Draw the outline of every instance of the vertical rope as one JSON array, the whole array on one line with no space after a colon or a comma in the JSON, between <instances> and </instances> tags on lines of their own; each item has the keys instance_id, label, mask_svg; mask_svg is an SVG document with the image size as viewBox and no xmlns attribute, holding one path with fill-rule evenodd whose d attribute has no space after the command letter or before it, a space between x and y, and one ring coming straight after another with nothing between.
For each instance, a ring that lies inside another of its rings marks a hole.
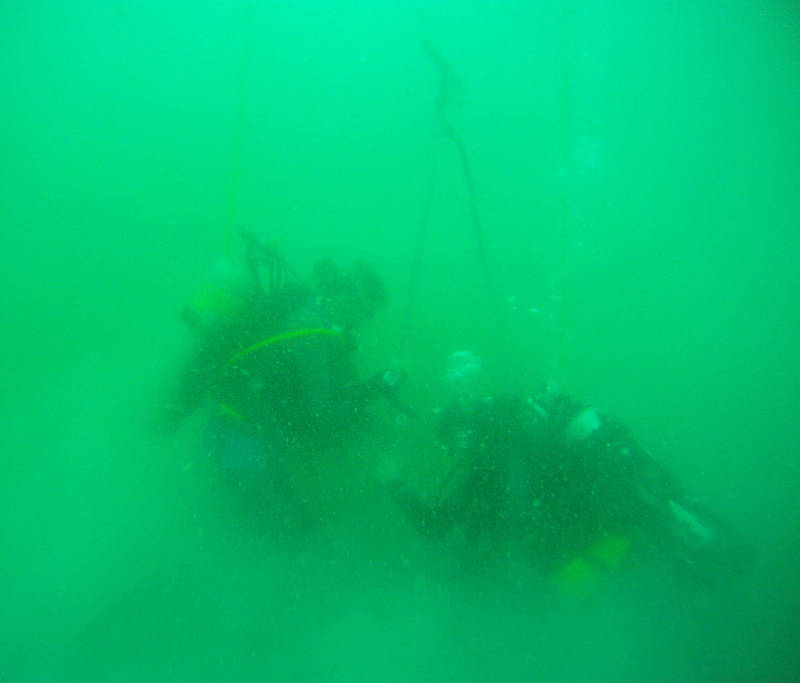
<instances>
[{"instance_id":1,"label":"vertical rope","mask_svg":"<svg viewBox=\"0 0 800 683\"><path fill-rule=\"evenodd\" d=\"M464 143L461 137L452 132L451 137L456 147L463 171L470 214L476 240L479 258L485 285L490 306L496 309L495 289L486 251L486 242L478 208L470 160Z\"/></svg>"},{"instance_id":2,"label":"vertical rope","mask_svg":"<svg viewBox=\"0 0 800 683\"><path fill-rule=\"evenodd\" d=\"M419 226L415 238L406 304L406 308L404 312L404 328L408 330L411 322L415 305L419 278L430 220L431 210L437 175L439 143L437 134L435 134L431 144L430 161L430 169Z\"/></svg>"},{"instance_id":3,"label":"vertical rope","mask_svg":"<svg viewBox=\"0 0 800 683\"><path fill-rule=\"evenodd\" d=\"M243 26L243 47L239 78L239 94L233 152L231 186L228 222L226 238L226 254L231 258L233 249L234 228L239 190L241 170L241 155L245 105L252 33L252 0L246 0L244 7Z\"/></svg>"},{"instance_id":4,"label":"vertical rope","mask_svg":"<svg viewBox=\"0 0 800 683\"><path fill-rule=\"evenodd\" d=\"M449 139L454 144L464 179L470 218L473 228L476 241L478 254L488 300L500 320L500 314L495 297L495 290L486 249L486 242L479 212L472 169L466 145L456 130L449 116L448 106L455 101L460 90L460 84L451 66L427 38L420 43L437 70L438 84L435 109L438 132L442 139ZM430 179L423 209L422 218L416 240L412 265L406 314L406 323L410 319L414 300L426 235L428 230L430 208L436 177L436 157L438 150L438 145L435 139L433 148Z\"/></svg>"}]
</instances>

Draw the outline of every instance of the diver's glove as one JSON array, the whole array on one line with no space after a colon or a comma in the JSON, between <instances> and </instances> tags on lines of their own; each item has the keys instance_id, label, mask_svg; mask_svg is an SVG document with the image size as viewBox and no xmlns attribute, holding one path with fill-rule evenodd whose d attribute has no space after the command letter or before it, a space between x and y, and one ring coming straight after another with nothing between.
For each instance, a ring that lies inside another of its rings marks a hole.
<instances>
[{"instance_id":1,"label":"diver's glove","mask_svg":"<svg viewBox=\"0 0 800 683\"><path fill-rule=\"evenodd\" d=\"M373 399L382 397L391 400L391 398L402 383L401 375L397 371L390 369L386 369L378 372L374 375L365 383L364 388L367 395L370 399Z\"/></svg>"},{"instance_id":2,"label":"diver's glove","mask_svg":"<svg viewBox=\"0 0 800 683\"><path fill-rule=\"evenodd\" d=\"M398 372L392 369L387 369L379 374L379 381L380 393L388 402L397 413L405 419L417 417L415 411L397 396L397 392L403 381L402 375Z\"/></svg>"}]
</instances>

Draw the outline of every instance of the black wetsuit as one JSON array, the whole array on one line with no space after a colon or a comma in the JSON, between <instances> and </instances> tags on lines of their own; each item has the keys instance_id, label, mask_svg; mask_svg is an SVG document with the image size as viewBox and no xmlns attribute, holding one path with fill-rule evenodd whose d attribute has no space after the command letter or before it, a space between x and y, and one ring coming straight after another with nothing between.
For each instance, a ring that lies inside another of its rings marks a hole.
<instances>
[{"instance_id":1,"label":"black wetsuit","mask_svg":"<svg viewBox=\"0 0 800 683\"><path fill-rule=\"evenodd\" d=\"M718 534L718 522L707 510L690 499L678 482L639 445L624 425L561 394L545 393L525 399L486 397L481 400L458 398L441 412L438 433L454 459L453 469L435 499L428 502L401 482L392 483L392 495L419 532L438 537L461 525L469 542L482 547L512 543L545 568L559 567L600 540L615 537L641 551L656 551L662 555L693 554Z\"/></svg>"}]
</instances>

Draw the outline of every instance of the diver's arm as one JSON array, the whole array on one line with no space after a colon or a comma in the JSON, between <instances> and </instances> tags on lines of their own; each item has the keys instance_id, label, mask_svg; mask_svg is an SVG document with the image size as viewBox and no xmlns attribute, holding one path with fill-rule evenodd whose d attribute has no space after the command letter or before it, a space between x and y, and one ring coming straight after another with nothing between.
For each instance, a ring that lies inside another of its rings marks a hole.
<instances>
[{"instance_id":1,"label":"diver's arm","mask_svg":"<svg viewBox=\"0 0 800 683\"><path fill-rule=\"evenodd\" d=\"M360 412L379 400L385 400L397 414L410 418L415 417L415 411L397 396L397 391L402 382L402 377L397 371L390 369L383 369L364 381L353 379L343 385L339 393L342 404L348 407L349 412ZM351 375L355 375L355 366Z\"/></svg>"},{"instance_id":2,"label":"diver's arm","mask_svg":"<svg viewBox=\"0 0 800 683\"><path fill-rule=\"evenodd\" d=\"M190 360L186 361L183 367L166 389L164 398L158 407L153 426L156 433L167 434L174 433L184 421L201 407L209 393L217 376L218 361L215 344L205 343L194 354Z\"/></svg>"},{"instance_id":3,"label":"diver's arm","mask_svg":"<svg viewBox=\"0 0 800 683\"><path fill-rule=\"evenodd\" d=\"M207 394L207 383L203 377L188 370L180 376L172 389L157 411L153 427L157 433L165 434L171 434L178 430L181 424L201 406Z\"/></svg>"}]
</instances>

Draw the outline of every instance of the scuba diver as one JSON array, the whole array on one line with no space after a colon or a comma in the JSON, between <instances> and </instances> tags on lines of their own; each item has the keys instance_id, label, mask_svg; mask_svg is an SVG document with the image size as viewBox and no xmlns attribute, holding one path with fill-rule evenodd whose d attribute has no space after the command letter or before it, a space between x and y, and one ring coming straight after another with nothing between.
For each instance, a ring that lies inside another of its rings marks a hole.
<instances>
[{"instance_id":1,"label":"scuba diver","mask_svg":"<svg viewBox=\"0 0 800 683\"><path fill-rule=\"evenodd\" d=\"M368 417L367 406L381 396L392 402L400 376L387 370L366 381L360 380L354 358L356 330L374 318L386 302L386 287L371 267L360 262L345 270L326 258L315 266L310 286L305 284L271 245L262 243L251 233L243 231L244 253L239 261L224 260L213 273L209 283L192 305L185 308L182 317L193 333L194 349L171 387L158 419L161 433L175 432L184 420L202 407L207 408L206 443L222 474L239 488L250 491L261 504L284 505L278 516L289 517L300 512L291 510L290 476L300 458L315 458L330 445L363 426Z\"/></svg>"},{"instance_id":2,"label":"scuba diver","mask_svg":"<svg viewBox=\"0 0 800 683\"><path fill-rule=\"evenodd\" d=\"M397 478L388 483L389 492L412 525L425 536L442 537L456 527L462 527L465 540L477 555L506 555L510 549L527 557L564 587L593 583L601 572L614 569L630 556L637 562L656 561L659 565L670 564L701 578L718 569L737 568L744 545L724 523L698 502L645 450L619 421L575 400L552 386L526 398L493 395L485 391L481 358L463 350L449 356L446 377L452 397L439 414L438 434L453 464L434 500L427 500Z\"/></svg>"}]
</instances>

